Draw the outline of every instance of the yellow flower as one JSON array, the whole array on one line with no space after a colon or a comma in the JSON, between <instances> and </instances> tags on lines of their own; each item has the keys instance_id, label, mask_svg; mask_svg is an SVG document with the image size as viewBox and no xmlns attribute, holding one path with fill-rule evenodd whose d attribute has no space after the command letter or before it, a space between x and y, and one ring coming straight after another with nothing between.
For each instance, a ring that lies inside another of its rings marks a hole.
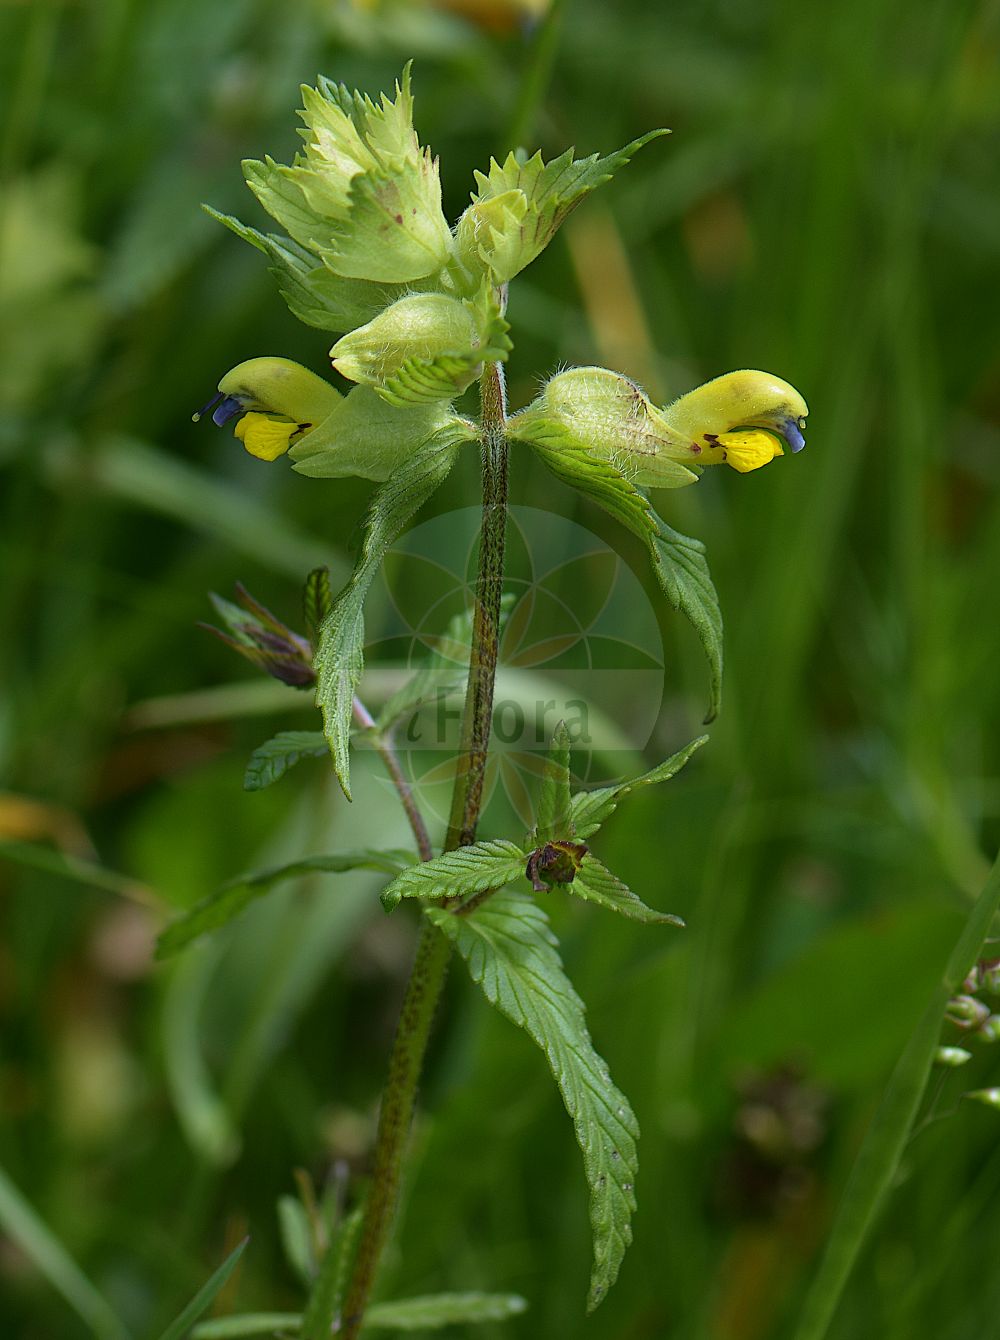
<instances>
[{"instance_id":1,"label":"yellow flower","mask_svg":"<svg viewBox=\"0 0 1000 1340\"><path fill-rule=\"evenodd\" d=\"M213 422L220 427L239 415L234 431L248 452L259 459L273 461L310 433L336 410L343 399L336 389L312 372L291 360L275 357L259 357L240 364L225 375L219 383L217 395L193 417L196 422L211 409Z\"/></svg>"},{"instance_id":2,"label":"yellow flower","mask_svg":"<svg viewBox=\"0 0 1000 1340\"><path fill-rule=\"evenodd\" d=\"M743 473L759 468L784 452L783 441L793 453L802 449L808 408L802 396L788 383L768 373L752 370L740 370L723 375L682 396L662 411L662 416L674 433L684 440L684 451L690 463L698 465L725 463Z\"/></svg>"}]
</instances>

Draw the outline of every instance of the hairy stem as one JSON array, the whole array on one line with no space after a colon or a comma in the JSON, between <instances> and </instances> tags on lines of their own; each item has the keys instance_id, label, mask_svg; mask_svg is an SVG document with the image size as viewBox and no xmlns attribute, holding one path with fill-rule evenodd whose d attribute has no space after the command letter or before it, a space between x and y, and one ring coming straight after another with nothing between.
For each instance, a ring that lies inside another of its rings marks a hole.
<instances>
[{"instance_id":1,"label":"hairy stem","mask_svg":"<svg viewBox=\"0 0 1000 1340\"><path fill-rule=\"evenodd\" d=\"M390 737L378 729L374 718L356 695L353 701L353 715L360 726L372 732L372 741L397 792L412 831L421 860L426 861L432 858L433 850L424 819L417 805L410 786L404 775Z\"/></svg>"},{"instance_id":2,"label":"hairy stem","mask_svg":"<svg viewBox=\"0 0 1000 1340\"><path fill-rule=\"evenodd\" d=\"M490 730L498 649L506 522L507 485L506 396L502 366L488 364L480 381L483 515L469 677L466 694L461 748L445 850L473 842L480 814ZM449 941L428 921L424 921L391 1053L387 1080L383 1091L373 1163L373 1174L356 1258L343 1309L342 1335L348 1340L356 1340L392 1222L420 1076L435 1011L444 984L450 952ZM402 790L387 757L383 755L413 825L410 805L420 818L404 778ZM385 741L397 773L399 762Z\"/></svg>"},{"instance_id":3,"label":"hairy stem","mask_svg":"<svg viewBox=\"0 0 1000 1340\"><path fill-rule=\"evenodd\" d=\"M498 652L508 494L508 446L505 433L506 413L506 389L502 365L496 364L487 367L480 384L482 410L481 444L483 512L469 676L462 729L462 745L445 850L473 843L481 807L490 734Z\"/></svg>"}]
</instances>

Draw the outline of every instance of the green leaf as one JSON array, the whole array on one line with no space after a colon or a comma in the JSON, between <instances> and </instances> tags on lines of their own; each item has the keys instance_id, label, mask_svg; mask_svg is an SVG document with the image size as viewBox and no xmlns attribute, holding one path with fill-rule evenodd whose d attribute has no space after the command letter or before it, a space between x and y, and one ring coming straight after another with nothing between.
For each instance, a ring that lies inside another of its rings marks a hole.
<instances>
[{"instance_id":1,"label":"green leaf","mask_svg":"<svg viewBox=\"0 0 1000 1340\"><path fill-rule=\"evenodd\" d=\"M408 520L446 477L455 459L455 445L448 437L444 444L422 451L403 464L375 494L369 513L361 554L351 578L336 599L321 627L315 658L317 673L317 701L323 713L325 734L332 753L336 773L346 796L350 799L349 741L354 694L362 673L364 628L363 605L370 585L387 550L401 532Z\"/></svg>"},{"instance_id":2,"label":"green leaf","mask_svg":"<svg viewBox=\"0 0 1000 1340\"><path fill-rule=\"evenodd\" d=\"M575 1126L591 1194L590 1215L595 1253L587 1308L593 1311L613 1284L631 1237L630 1217L635 1208L636 1144L639 1127L626 1098L613 1086L605 1064L595 1052L586 1026L584 1006L565 974L545 913L530 897L506 889L464 917L441 909L427 909L427 915L453 942L491 1003L532 1037L543 1050Z\"/></svg>"},{"instance_id":3,"label":"green leaf","mask_svg":"<svg viewBox=\"0 0 1000 1340\"><path fill-rule=\"evenodd\" d=\"M297 1313L256 1313L252 1314L241 1314L215 1319L199 1324L192 1333L193 1340L240 1340L244 1337L267 1336L271 1340L276 1335L285 1332L297 1333L301 1328L302 1316Z\"/></svg>"},{"instance_id":4,"label":"green leaf","mask_svg":"<svg viewBox=\"0 0 1000 1340\"><path fill-rule=\"evenodd\" d=\"M569 765L571 740L565 721L560 721L554 731L539 788L535 830L531 838L531 845L540 846L552 840L572 838L575 834L571 806Z\"/></svg>"},{"instance_id":5,"label":"green leaf","mask_svg":"<svg viewBox=\"0 0 1000 1340\"><path fill-rule=\"evenodd\" d=\"M15 1246L23 1256L63 1297L76 1312L96 1340L129 1340L129 1333L107 1301L98 1291L50 1228L39 1216L32 1205L0 1167L0 1226L7 1241Z\"/></svg>"},{"instance_id":6,"label":"green leaf","mask_svg":"<svg viewBox=\"0 0 1000 1340\"><path fill-rule=\"evenodd\" d=\"M682 919L672 914L661 913L647 906L621 881L592 855L588 853L583 859L581 867L573 881L558 887L586 901L595 903L614 911L627 918L647 924L668 924L684 926Z\"/></svg>"},{"instance_id":7,"label":"green leaf","mask_svg":"<svg viewBox=\"0 0 1000 1340\"><path fill-rule=\"evenodd\" d=\"M488 174L475 173L478 190L456 229L459 258L467 265L475 262L491 271L496 283L505 283L529 264L544 249L566 217L583 197L610 179L646 143L669 132L656 129L602 159L598 154L576 161L571 148L546 165L539 152L523 163L511 152L502 166L492 159Z\"/></svg>"},{"instance_id":8,"label":"green leaf","mask_svg":"<svg viewBox=\"0 0 1000 1340\"><path fill-rule=\"evenodd\" d=\"M895 1183L933 1067L946 1008L976 962L1000 908L1000 858L994 864L954 946L935 989L894 1068L853 1167L823 1253L804 1302L794 1340L824 1340L845 1287L870 1232Z\"/></svg>"},{"instance_id":9,"label":"green leaf","mask_svg":"<svg viewBox=\"0 0 1000 1340\"><path fill-rule=\"evenodd\" d=\"M460 1324L473 1324L504 1320L522 1313L527 1309L527 1301L517 1295L474 1293L458 1293L435 1295L373 1304L365 1313L365 1328L394 1329L402 1331L431 1329Z\"/></svg>"},{"instance_id":10,"label":"green leaf","mask_svg":"<svg viewBox=\"0 0 1000 1340\"><path fill-rule=\"evenodd\" d=\"M647 786L671 779L682 769L696 751L708 741L709 736L700 736L659 765L648 772L620 785L596 789L588 792L578 792L572 798L572 809L578 837L585 838L592 836L613 813L621 802L634 792Z\"/></svg>"},{"instance_id":11,"label":"green leaf","mask_svg":"<svg viewBox=\"0 0 1000 1340\"><path fill-rule=\"evenodd\" d=\"M282 1195L277 1202L277 1218L282 1247L286 1260L305 1287L311 1286L316 1273L317 1263L315 1257L312 1226L307 1212L300 1199L290 1195Z\"/></svg>"},{"instance_id":12,"label":"green leaf","mask_svg":"<svg viewBox=\"0 0 1000 1340\"><path fill-rule=\"evenodd\" d=\"M214 1273L182 1312L161 1336L159 1340L184 1340L196 1321L210 1306L229 1278L245 1249L249 1240L245 1237Z\"/></svg>"},{"instance_id":13,"label":"green leaf","mask_svg":"<svg viewBox=\"0 0 1000 1340\"><path fill-rule=\"evenodd\" d=\"M674 531L658 516L645 493L626 479L615 466L569 446L554 434L544 440L537 437L526 439L550 470L565 483L590 498L646 543L657 579L672 606L685 614L697 632L710 665L710 702L705 724L716 718L721 702L723 641L721 613L702 542Z\"/></svg>"},{"instance_id":14,"label":"green leaf","mask_svg":"<svg viewBox=\"0 0 1000 1340\"><path fill-rule=\"evenodd\" d=\"M525 873L526 853L512 842L504 840L481 841L461 847L406 869L384 889L381 898L386 911L391 911L404 898L434 899L460 897L504 886Z\"/></svg>"},{"instance_id":15,"label":"green leaf","mask_svg":"<svg viewBox=\"0 0 1000 1340\"><path fill-rule=\"evenodd\" d=\"M356 385L331 415L292 447L289 456L297 473L316 478L336 478L357 475L383 482L387 480L414 458L447 443L456 444L475 435L475 428L470 422L455 416L450 405L442 401L402 407L391 405L371 387Z\"/></svg>"},{"instance_id":16,"label":"green leaf","mask_svg":"<svg viewBox=\"0 0 1000 1340\"><path fill-rule=\"evenodd\" d=\"M266 871L242 877L229 883L199 902L187 913L173 922L157 939L156 957L162 959L174 953L195 939L228 923L250 903L268 892L278 884L292 878L313 873L341 873L358 869L374 870L394 875L416 859L413 853L401 850L377 851L366 849L334 854L309 857Z\"/></svg>"},{"instance_id":17,"label":"green leaf","mask_svg":"<svg viewBox=\"0 0 1000 1340\"><path fill-rule=\"evenodd\" d=\"M334 1328L347 1287L363 1220L363 1206L359 1205L340 1224L322 1260L301 1324L302 1340L324 1340L334 1333Z\"/></svg>"},{"instance_id":18,"label":"green leaf","mask_svg":"<svg viewBox=\"0 0 1000 1340\"><path fill-rule=\"evenodd\" d=\"M307 576L303 593L303 609L306 632L311 646L314 651L318 641L318 632L323 620L329 612L332 602L329 567L314 568Z\"/></svg>"},{"instance_id":19,"label":"green leaf","mask_svg":"<svg viewBox=\"0 0 1000 1340\"><path fill-rule=\"evenodd\" d=\"M708 568L704 544L700 541L680 534L657 517L658 532L654 540L657 561L654 563L660 583L672 606L686 615L698 634L710 666L710 705L703 724L709 724L717 715L720 707L723 660L723 628L718 596Z\"/></svg>"},{"instance_id":20,"label":"green leaf","mask_svg":"<svg viewBox=\"0 0 1000 1340\"><path fill-rule=\"evenodd\" d=\"M314 207L305 193L302 178L297 179L294 171L280 165L268 155L263 161L244 160L242 167L246 182L263 207L284 229L295 242L310 252L320 254L334 245L333 219L322 216Z\"/></svg>"},{"instance_id":21,"label":"green leaf","mask_svg":"<svg viewBox=\"0 0 1000 1340\"><path fill-rule=\"evenodd\" d=\"M279 733L254 750L249 760L244 778L244 789L248 791L260 790L274 783L303 758L324 756L327 752L327 743L321 731L285 731Z\"/></svg>"},{"instance_id":22,"label":"green leaf","mask_svg":"<svg viewBox=\"0 0 1000 1340\"><path fill-rule=\"evenodd\" d=\"M404 285L379 283L336 275L322 263L319 255L291 239L272 233L264 234L232 217L203 204L207 214L267 256L280 293L293 315L309 326L333 333L345 332L365 323L407 291Z\"/></svg>"},{"instance_id":23,"label":"green leaf","mask_svg":"<svg viewBox=\"0 0 1000 1340\"><path fill-rule=\"evenodd\" d=\"M451 1325L472 1324L506 1320L527 1311L527 1301L518 1295L473 1293L435 1295L373 1304L366 1311L364 1329L393 1329L399 1331L435 1329ZM292 1313L260 1313L217 1319L197 1326L193 1340L238 1340L242 1337L269 1335L284 1331L298 1334L304 1325L303 1316Z\"/></svg>"}]
</instances>

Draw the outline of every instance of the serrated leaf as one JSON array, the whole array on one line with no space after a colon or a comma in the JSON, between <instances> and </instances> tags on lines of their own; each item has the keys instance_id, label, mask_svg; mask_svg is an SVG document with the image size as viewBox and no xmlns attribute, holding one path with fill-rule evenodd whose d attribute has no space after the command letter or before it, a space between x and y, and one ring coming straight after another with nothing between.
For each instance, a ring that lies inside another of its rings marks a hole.
<instances>
[{"instance_id":1,"label":"serrated leaf","mask_svg":"<svg viewBox=\"0 0 1000 1340\"><path fill-rule=\"evenodd\" d=\"M572 798L572 809L578 837L585 838L592 836L614 812L620 803L635 791L670 779L682 769L697 750L708 741L709 736L700 736L650 771L620 785L578 792Z\"/></svg>"},{"instance_id":2,"label":"serrated leaf","mask_svg":"<svg viewBox=\"0 0 1000 1340\"><path fill-rule=\"evenodd\" d=\"M672 606L686 615L698 634L710 666L710 705L703 724L709 724L717 716L721 701L721 687L723 663L723 624L717 593L708 568L704 545L701 541L676 532L657 516L658 529L654 542L657 560L655 564L658 578Z\"/></svg>"},{"instance_id":3,"label":"serrated leaf","mask_svg":"<svg viewBox=\"0 0 1000 1340\"><path fill-rule=\"evenodd\" d=\"M314 651L318 640L318 632L323 620L328 614L332 604L332 597L329 568L324 566L313 569L308 575L303 590L303 609L306 632L311 646Z\"/></svg>"},{"instance_id":4,"label":"serrated leaf","mask_svg":"<svg viewBox=\"0 0 1000 1340\"><path fill-rule=\"evenodd\" d=\"M556 839L567 839L574 836L570 789L570 736L566 723L560 720L554 731L539 787L536 822L531 844L539 846Z\"/></svg>"},{"instance_id":5,"label":"serrated leaf","mask_svg":"<svg viewBox=\"0 0 1000 1340\"><path fill-rule=\"evenodd\" d=\"M426 1296L374 1304L365 1313L365 1328L394 1329L402 1331L432 1329L461 1324L479 1324L494 1321L502 1321L523 1313L527 1308L526 1300L517 1295L474 1293L458 1293Z\"/></svg>"},{"instance_id":6,"label":"serrated leaf","mask_svg":"<svg viewBox=\"0 0 1000 1340\"><path fill-rule=\"evenodd\" d=\"M235 1268L247 1245L249 1238L245 1238L212 1275L178 1317L163 1333L159 1340L184 1340L197 1320L211 1305L225 1284Z\"/></svg>"},{"instance_id":7,"label":"serrated leaf","mask_svg":"<svg viewBox=\"0 0 1000 1340\"><path fill-rule=\"evenodd\" d=\"M603 158L596 154L575 161L572 148L546 165L539 152L523 163L511 152L502 166L492 159L488 174L475 173L478 190L473 195L473 203L458 224L459 249L465 260L477 255L491 271L497 283L506 282L538 256L574 207L583 197L610 179L644 144L668 132L656 129Z\"/></svg>"},{"instance_id":8,"label":"serrated leaf","mask_svg":"<svg viewBox=\"0 0 1000 1340\"><path fill-rule=\"evenodd\" d=\"M714 719L720 707L723 658L723 629L718 597L709 571L703 543L674 531L657 515L645 493L625 478L613 465L562 445L556 440L531 440L531 446L557 478L586 495L638 536L647 546L657 580L671 604L689 619L699 636L710 667L710 699L705 724Z\"/></svg>"},{"instance_id":9,"label":"serrated leaf","mask_svg":"<svg viewBox=\"0 0 1000 1340\"><path fill-rule=\"evenodd\" d=\"M347 1288L363 1220L363 1206L359 1205L340 1224L324 1256L301 1323L302 1340L324 1340L333 1334L343 1298Z\"/></svg>"},{"instance_id":10,"label":"serrated leaf","mask_svg":"<svg viewBox=\"0 0 1000 1340\"><path fill-rule=\"evenodd\" d=\"M320 255L334 244L333 220L323 217L310 202L301 183L291 170L275 162L269 155L263 161L246 160L241 164L247 184L267 213L278 222L295 242L314 254Z\"/></svg>"},{"instance_id":11,"label":"serrated leaf","mask_svg":"<svg viewBox=\"0 0 1000 1340\"><path fill-rule=\"evenodd\" d=\"M612 1084L606 1066L594 1050L586 1024L584 1006L565 973L544 911L529 897L506 889L464 917L441 909L427 909L427 915L451 939L489 1001L533 1038L544 1052L574 1124L590 1189L590 1215L595 1253L587 1308L595 1308L615 1281L625 1251L631 1240L630 1217L635 1208L636 1145L638 1125L626 1098Z\"/></svg>"},{"instance_id":12,"label":"serrated leaf","mask_svg":"<svg viewBox=\"0 0 1000 1340\"><path fill-rule=\"evenodd\" d=\"M324 756L327 752L326 739L321 731L287 731L279 733L254 750L248 762L243 783L244 789L248 791L260 790L276 782L293 766L304 758Z\"/></svg>"},{"instance_id":13,"label":"serrated leaf","mask_svg":"<svg viewBox=\"0 0 1000 1340\"><path fill-rule=\"evenodd\" d=\"M363 669L364 598L387 550L401 532L406 523L446 477L454 461L455 445L450 439L444 443L420 452L403 464L389 480L378 489L370 507L361 554L351 578L336 599L322 626L314 660L317 672L317 701L323 713L325 734L332 753L336 773L346 796L350 799L349 741L354 694Z\"/></svg>"},{"instance_id":14,"label":"serrated leaf","mask_svg":"<svg viewBox=\"0 0 1000 1340\"><path fill-rule=\"evenodd\" d=\"M203 204L205 212L267 256L271 263L269 268L290 311L307 325L332 333L345 332L365 323L406 291L406 286L346 278L335 274L323 264L319 255L291 239L275 234L264 234L232 217Z\"/></svg>"},{"instance_id":15,"label":"serrated leaf","mask_svg":"<svg viewBox=\"0 0 1000 1340\"><path fill-rule=\"evenodd\" d=\"M384 889L381 897L384 908L390 912L404 897L431 900L464 896L504 886L525 873L526 852L506 839L480 842L461 847L406 869Z\"/></svg>"},{"instance_id":16,"label":"serrated leaf","mask_svg":"<svg viewBox=\"0 0 1000 1340\"><path fill-rule=\"evenodd\" d=\"M568 892L586 901L598 904L632 920L647 924L670 924L683 927L684 923L682 919L672 914L659 912L649 907L630 889L597 859L589 854L584 857L580 868L572 882L558 886L560 891Z\"/></svg>"},{"instance_id":17,"label":"serrated leaf","mask_svg":"<svg viewBox=\"0 0 1000 1340\"><path fill-rule=\"evenodd\" d=\"M363 850L310 857L232 881L198 903L188 912L169 925L157 939L156 957L162 959L174 953L195 939L228 923L251 902L264 895L281 882L311 873L342 873L359 869L372 870L395 875L417 858L413 853L403 850Z\"/></svg>"}]
</instances>

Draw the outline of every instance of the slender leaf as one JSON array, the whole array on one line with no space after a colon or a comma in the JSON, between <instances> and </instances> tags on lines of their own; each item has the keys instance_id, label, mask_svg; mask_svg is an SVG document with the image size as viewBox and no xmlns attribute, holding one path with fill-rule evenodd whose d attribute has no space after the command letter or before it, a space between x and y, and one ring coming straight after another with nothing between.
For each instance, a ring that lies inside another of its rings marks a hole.
<instances>
[{"instance_id":1,"label":"slender leaf","mask_svg":"<svg viewBox=\"0 0 1000 1340\"><path fill-rule=\"evenodd\" d=\"M428 1296L373 1304L366 1310L364 1330L391 1329L399 1331L430 1330L452 1325L482 1323L507 1320L526 1311L528 1302L520 1296L508 1294L459 1293ZM233 1340L282 1332L305 1334L303 1316L295 1313L256 1313L217 1319L199 1325L194 1332L194 1340Z\"/></svg>"},{"instance_id":2,"label":"slender leaf","mask_svg":"<svg viewBox=\"0 0 1000 1340\"><path fill-rule=\"evenodd\" d=\"M302 1316L298 1313L255 1313L234 1315L211 1320L197 1325L192 1332L193 1340L240 1340L244 1337L266 1336L270 1337L287 1332L298 1333L302 1323Z\"/></svg>"},{"instance_id":3,"label":"slender leaf","mask_svg":"<svg viewBox=\"0 0 1000 1340\"><path fill-rule=\"evenodd\" d=\"M206 1164L216 1168L230 1166L238 1156L241 1146L240 1132L225 1102L215 1087L203 1050L205 1001L209 987L216 974L221 946L212 945L206 953L185 956L169 980L162 1001L162 1038L165 1074L169 1091L181 1128L191 1147Z\"/></svg>"},{"instance_id":4,"label":"slender leaf","mask_svg":"<svg viewBox=\"0 0 1000 1340\"><path fill-rule=\"evenodd\" d=\"M279 733L254 750L248 762L243 784L245 790L252 791L262 789L276 782L292 767L304 758L324 756L327 752L326 739L321 731L285 731Z\"/></svg>"},{"instance_id":5,"label":"slender leaf","mask_svg":"<svg viewBox=\"0 0 1000 1340\"><path fill-rule=\"evenodd\" d=\"M277 1202L277 1217L282 1246L286 1260L306 1287L310 1287L315 1276L317 1267L312 1228L307 1211L299 1198L289 1195L282 1195Z\"/></svg>"},{"instance_id":6,"label":"slender leaf","mask_svg":"<svg viewBox=\"0 0 1000 1340\"><path fill-rule=\"evenodd\" d=\"M572 798L573 819L576 826L576 836L583 838L591 837L613 813L621 802L634 792L647 786L668 780L677 774L700 747L707 742L709 736L700 736L652 770L620 785L576 793Z\"/></svg>"},{"instance_id":7,"label":"slender leaf","mask_svg":"<svg viewBox=\"0 0 1000 1340\"><path fill-rule=\"evenodd\" d=\"M358 869L373 870L395 875L416 858L412 853L402 850L364 850L309 857L266 871L242 877L226 885L197 904L187 913L171 924L158 938L156 954L158 958L167 957L195 939L228 923L250 903L280 883L299 876L314 873L341 873Z\"/></svg>"},{"instance_id":8,"label":"slender leaf","mask_svg":"<svg viewBox=\"0 0 1000 1340\"><path fill-rule=\"evenodd\" d=\"M530 897L508 890L497 894L477 910L463 917L437 908L426 912L453 942L491 1003L515 1023L526 1030L544 1052L575 1126L590 1190L590 1216L595 1251L587 1309L596 1308L616 1279L624 1253L631 1240L630 1217L635 1208L636 1144L639 1126L626 1098L614 1087L605 1064L594 1050L586 1025L584 1006L565 973L545 913Z\"/></svg>"},{"instance_id":9,"label":"slender leaf","mask_svg":"<svg viewBox=\"0 0 1000 1340\"><path fill-rule=\"evenodd\" d=\"M535 830L532 845L541 845L552 840L572 838L575 832L571 807L570 784L570 735L565 722L560 721L555 728L539 788Z\"/></svg>"},{"instance_id":10,"label":"slender leaf","mask_svg":"<svg viewBox=\"0 0 1000 1340\"><path fill-rule=\"evenodd\" d=\"M455 444L448 438L443 445L438 443L418 452L377 490L370 509L361 554L352 576L335 601L321 627L315 662L318 674L317 701L323 712L325 733L333 756L335 769L345 794L350 799L349 742L354 694L363 669L364 598L386 552L410 518L447 476L455 457Z\"/></svg>"},{"instance_id":11,"label":"slender leaf","mask_svg":"<svg viewBox=\"0 0 1000 1340\"><path fill-rule=\"evenodd\" d=\"M250 1240L245 1237L214 1273L182 1312L161 1336L159 1340L184 1340L195 1323L211 1305L231 1275Z\"/></svg>"},{"instance_id":12,"label":"slender leaf","mask_svg":"<svg viewBox=\"0 0 1000 1340\"><path fill-rule=\"evenodd\" d=\"M720 707L723 654L721 613L702 542L682 535L663 523L644 492L624 477L614 466L561 441L558 434L526 439L555 476L593 500L646 543L656 578L672 606L684 614L696 629L710 666L710 699L706 723L715 718Z\"/></svg>"},{"instance_id":13,"label":"slender leaf","mask_svg":"<svg viewBox=\"0 0 1000 1340\"><path fill-rule=\"evenodd\" d=\"M649 907L620 880L597 859L588 853L584 858L580 869L572 882L558 887L584 900L595 903L614 911L627 918L647 924L668 924L684 926L682 919L672 914L659 912Z\"/></svg>"},{"instance_id":14,"label":"slender leaf","mask_svg":"<svg viewBox=\"0 0 1000 1340\"><path fill-rule=\"evenodd\" d=\"M404 897L434 900L449 897L459 897L504 886L525 873L526 852L508 840L492 840L464 846L403 870L383 891L381 896L384 907L390 912Z\"/></svg>"},{"instance_id":15,"label":"slender leaf","mask_svg":"<svg viewBox=\"0 0 1000 1340\"><path fill-rule=\"evenodd\" d=\"M359 1205L339 1226L322 1260L302 1321L301 1330L304 1340L324 1340L334 1332L343 1298L347 1287L363 1220L363 1206Z\"/></svg>"},{"instance_id":16,"label":"slender leaf","mask_svg":"<svg viewBox=\"0 0 1000 1340\"><path fill-rule=\"evenodd\" d=\"M946 1008L977 960L1000 905L1000 861L998 857L948 959L941 980L890 1077L879 1108L869 1128L850 1175L820 1265L807 1296L795 1340L824 1340L851 1272L894 1183L931 1073Z\"/></svg>"},{"instance_id":17,"label":"slender leaf","mask_svg":"<svg viewBox=\"0 0 1000 1340\"><path fill-rule=\"evenodd\" d=\"M474 1293L457 1293L436 1295L374 1304L367 1311L365 1317L365 1329L393 1329L403 1331L430 1329L459 1324L473 1324L505 1320L522 1313L527 1309L527 1301L517 1295Z\"/></svg>"},{"instance_id":18,"label":"slender leaf","mask_svg":"<svg viewBox=\"0 0 1000 1340\"><path fill-rule=\"evenodd\" d=\"M20 1191L0 1168L0 1225L7 1236L62 1295L99 1340L128 1340L128 1331L109 1305Z\"/></svg>"}]
</instances>

